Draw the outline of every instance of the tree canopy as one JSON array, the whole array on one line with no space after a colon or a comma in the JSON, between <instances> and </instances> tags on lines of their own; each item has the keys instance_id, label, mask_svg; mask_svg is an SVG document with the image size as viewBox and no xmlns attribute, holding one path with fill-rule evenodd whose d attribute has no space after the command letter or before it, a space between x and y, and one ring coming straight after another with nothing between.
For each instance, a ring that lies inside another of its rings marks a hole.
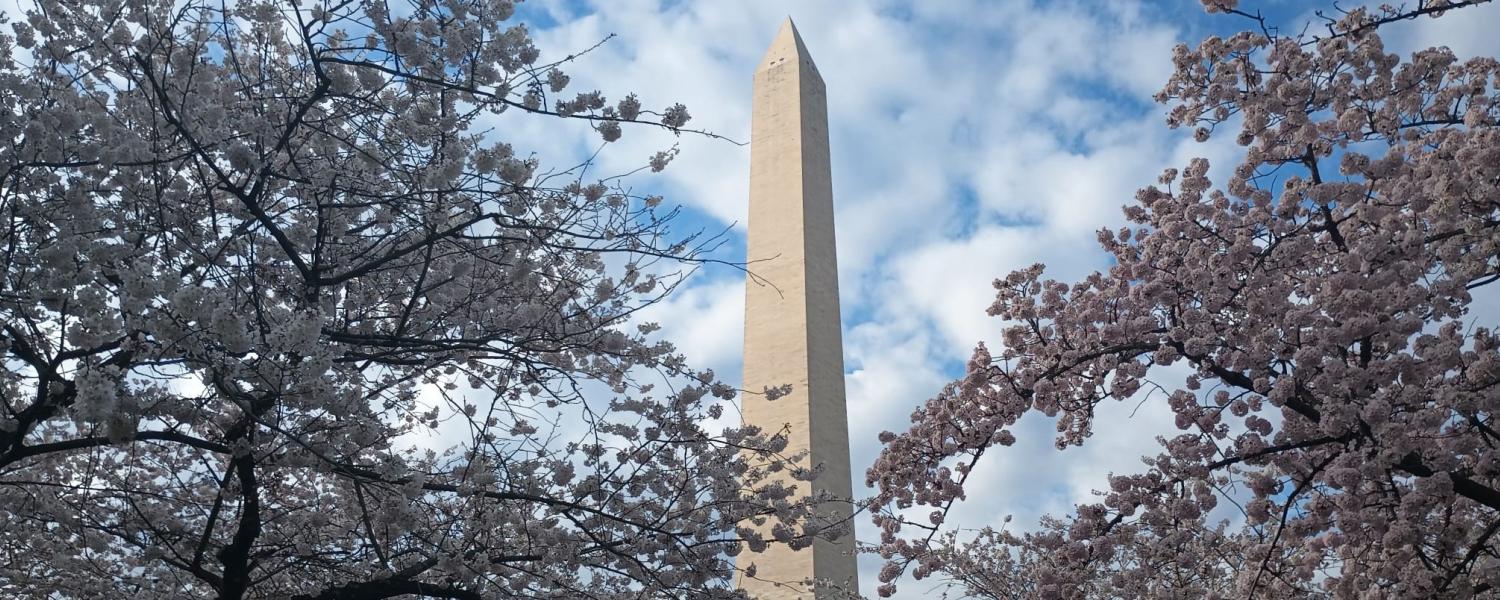
<instances>
[{"instance_id":1,"label":"tree canopy","mask_svg":"<svg viewBox=\"0 0 1500 600\"><path fill-rule=\"evenodd\" d=\"M115 598L642 597L734 597L732 555L767 544L751 525L774 513L789 544L819 530L783 484L762 481L782 465L783 438L749 429L706 430L737 391L692 368L636 314L672 289L717 240L670 232L673 211L616 177L593 176L584 165L545 165L505 137L514 119L570 119L556 126L591 126L607 144L629 124L682 131L689 115L681 104L650 112L631 94L610 103L599 91L570 92L564 62L542 58L510 0L278 2L39 0L0 34L0 356L0 596ZM659 171L672 156L667 150L641 165Z\"/></svg>"},{"instance_id":2,"label":"tree canopy","mask_svg":"<svg viewBox=\"0 0 1500 600\"><path fill-rule=\"evenodd\" d=\"M1000 348L977 347L964 375L915 412L908 432L883 434L884 450L868 474L882 536L884 596L902 571L950 577L969 594L995 598L1274 597L1398 598L1491 596L1500 581L1500 433L1500 347L1493 306L1474 302L1500 279L1500 64L1492 56L1460 60L1446 47L1430 48L1402 57L1387 51L1378 32L1391 23L1412 18L1465 18L1462 8L1480 2L1438 1L1317 13L1320 20L1287 34L1235 2L1204 0L1208 11L1246 20L1249 30L1174 50L1175 73L1156 99L1169 105L1169 126L1193 128L1199 141L1233 132L1245 155L1217 186L1204 159L1166 172L1124 209L1129 226L1098 232L1113 266L1072 284L1046 279L1041 264L1002 277L990 314L1007 321ZM1100 483L1100 499L1028 532L988 529L975 536L943 529L944 515L971 491L964 483L981 457L1003 461L1016 421L1030 412L1057 418L1058 448L1086 444L1096 428L1122 426L1093 420L1100 402L1133 400L1160 386L1146 401L1169 403L1181 433L1160 439L1162 449L1139 473L1117 473ZM1159 367L1189 365L1187 380L1159 382Z\"/></svg>"}]
</instances>

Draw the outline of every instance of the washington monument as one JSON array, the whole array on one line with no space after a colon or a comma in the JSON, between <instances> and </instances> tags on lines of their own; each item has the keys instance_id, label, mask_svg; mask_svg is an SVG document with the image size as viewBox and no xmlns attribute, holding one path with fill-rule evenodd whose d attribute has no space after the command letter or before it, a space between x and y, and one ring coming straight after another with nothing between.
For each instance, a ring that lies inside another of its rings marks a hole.
<instances>
[{"instance_id":1,"label":"washington monument","mask_svg":"<svg viewBox=\"0 0 1500 600\"><path fill-rule=\"evenodd\" d=\"M807 451L806 467L821 464L824 471L810 486L846 500L852 496L839 303L825 85L792 22L788 17L755 72L752 117L748 256L755 274L771 285L747 283L744 346L744 389L751 390L791 383L792 393L772 402L756 394L746 394L742 409L744 421L770 431L789 430L788 454ZM756 563L756 578L741 577L741 587L757 600L808 599L829 597L803 582L812 579L826 581L853 593L857 580L852 530L835 542L819 539L812 547L796 551L776 544L763 553L739 555L742 563ZM821 508L824 518L849 521L852 507L848 502L834 502ZM808 493L809 482L796 482L801 493Z\"/></svg>"}]
</instances>

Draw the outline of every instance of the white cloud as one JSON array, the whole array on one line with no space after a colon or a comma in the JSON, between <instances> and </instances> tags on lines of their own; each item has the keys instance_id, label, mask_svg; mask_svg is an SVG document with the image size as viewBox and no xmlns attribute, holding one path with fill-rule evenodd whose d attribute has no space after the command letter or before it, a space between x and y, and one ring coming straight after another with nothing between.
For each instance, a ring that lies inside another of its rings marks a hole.
<instances>
[{"instance_id":1,"label":"white cloud","mask_svg":"<svg viewBox=\"0 0 1500 600\"><path fill-rule=\"evenodd\" d=\"M987 226L965 238L932 243L894 259L887 272L893 277L884 288L890 299L882 310L906 312L925 317L938 331L945 346L943 354L950 360L963 360L978 341L997 343L1002 322L985 314L996 294L991 281L1009 271L1040 262L1048 263L1051 276L1070 280L1104 265L1103 256L1078 240L1041 227Z\"/></svg>"},{"instance_id":2,"label":"white cloud","mask_svg":"<svg viewBox=\"0 0 1500 600\"><path fill-rule=\"evenodd\" d=\"M934 355L934 344L930 336L920 332L913 334L915 326L908 322L866 322L852 328L846 335L846 394L849 407L852 456L857 483L862 480L865 467L872 463L879 450L876 440L880 431L901 429L915 404L941 387L949 378L943 371L944 362Z\"/></svg>"},{"instance_id":3,"label":"white cloud","mask_svg":"<svg viewBox=\"0 0 1500 600\"><path fill-rule=\"evenodd\" d=\"M1434 19L1425 18L1395 23L1381 30L1388 49L1402 54L1437 46L1447 46L1461 59L1500 54L1500 36L1496 32L1496 23L1500 23L1500 4L1491 3L1461 9L1451 18Z\"/></svg>"},{"instance_id":4,"label":"white cloud","mask_svg":"<svg viewBox=\"0 0 1500 600\"><path fill-rule=\"evenodd\" d=\"M674 343L693 365L714 369L720 379L732 384L740 381L741 351L743 340L744 305L744 280L735 278L718 280L694 286L668 296L664 301L649 307L637 314L637 322L655 322L662 325L661 337Z\"/></svg>"}]
</instances>

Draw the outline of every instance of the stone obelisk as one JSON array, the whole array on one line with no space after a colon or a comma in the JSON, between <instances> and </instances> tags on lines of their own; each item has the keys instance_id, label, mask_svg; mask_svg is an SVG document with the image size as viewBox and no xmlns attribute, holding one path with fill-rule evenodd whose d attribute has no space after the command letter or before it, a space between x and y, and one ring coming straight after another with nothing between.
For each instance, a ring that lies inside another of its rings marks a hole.
<instances>
[{"instance_id":1,"label":"stone obelisk","mask_svg":"<svg viewBox=\"0 0 1500 600\"><path fill-rule=\"evenodd\" d=\"M769 386L792 384L792 393L771 402L755 393L745 395L742 407L744 421L772 432L787 428L790 436L786 454L807 451L806 466L822 464L823 472L814 482L795 482L802 494L820 488L846 500L852 496L843 364L825 85L792 21L788 17L755 72L752 118L748 257L753 280L747 282L744 349L744 387L754 392ZM852 531L834 542L819 538L812 547L796 550L777 544L763 553L741 553L739 561L757 565L756 578L741 577L741 588L758 600L830 598L802 582L810 579L833 582L847 591L856 591L856 568ZM848 522L852 508L848 501L822 504L824 517Z\"/></svg>"}]
</instances>

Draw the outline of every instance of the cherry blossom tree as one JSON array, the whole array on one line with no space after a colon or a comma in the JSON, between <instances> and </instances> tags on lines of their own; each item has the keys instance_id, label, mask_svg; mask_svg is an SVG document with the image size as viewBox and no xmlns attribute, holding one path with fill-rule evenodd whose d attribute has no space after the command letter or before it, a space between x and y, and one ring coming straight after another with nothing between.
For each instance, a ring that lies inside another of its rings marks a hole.
<instances>
[{"instance_id":1,"label":"cherry blossom tree","mask_svg":"<svg viewBox=\"0 0 1500 600\"><path fill-rule=\"evenodd\" d=\"M1392 22L1417 18L1465 18L1462 8L1479 2L1431 0L1408 5L1319 12L1320 21L1283 35L1251 9L1223 0L1205 0L1209 11L1249 20L1250 30L1175 49L1175 72L1157 99L1170 105L1169 126L1193 128L1203 141L1236 124L1245 159L1216 187L1203 159L1164 174L1124 209L1129 226L1098 232L1113 266L1070 285L1045 278L1040 264L1002 278L990 314L1007 320L1002 349L976 348L965 375L915 411L909 431L883 434L884 451L867 474L882 535L884 595L903 572L951 577L965 592L986 597L1256 597L1414 598L1495 595L1500 582L1500 432L1500 350L1493 294L1485 305L1474 299L1500 278L1500 62L1488 57L1459 61L1447 48L1429 48L1404 57L1386 51L1378 31ZM976 538L943 529L944 515L966 495L965 481L981 456L1015 441L1011 428L1027 412L1056 417L1059 449L1087 443L1095 427L1094 409L1110 399L1139 401L1168 402L1179 429L1139 473L1115 474L1100 484L1100 499L1028 532L985 530ZM1192 367L1185 380L1157 381L1166 364Z\"/></svg>"},{"instance_id":2,"label":"cherry blossom tree","mask_svg":"<svg viewBox=\"0 0 1500 600\"><path fill-rule=\"evenodd\" d=\"M597 91L568 94L564 62L543 60L509 0L313 1L38 0L8 21L0 38L0 324L0 596L38 598L581 598L734 597L732 555L766 546L755 525L774 515L785 543L800 544L826 527L767 474L785 466L777 432L706 429L736 394L709 372L693 370L635 314L670 291L715 246L715 238L673 234L660 198L635 194L622 178L590 175L587 164L549 167L503 137L521 119L566 119L557 126L592 127L607 145L629 124L683 131L689 115L681 105L649 112L633 94L611 103ZM641 165L659 171L673 155L666 150Z\"/></svg>"}]
</instances>

